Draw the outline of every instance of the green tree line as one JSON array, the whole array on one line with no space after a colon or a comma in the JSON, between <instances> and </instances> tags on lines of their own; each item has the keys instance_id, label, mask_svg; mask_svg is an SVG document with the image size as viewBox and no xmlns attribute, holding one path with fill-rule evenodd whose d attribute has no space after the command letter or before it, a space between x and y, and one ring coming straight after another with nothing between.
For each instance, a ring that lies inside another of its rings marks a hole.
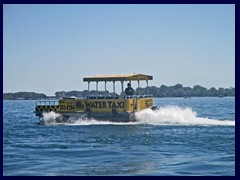
<instances>
[{"instance_id":1,"label":"green tree line","mask_svg":"<svg viewBox=\"0 0 240 180\"><path fill-rule=\"evenodd\" d=\"M173 86L169 86L161 85L160 87L152 86L144 88L137 88L134 93L134 94L139 95L147 94L151 94L155 97L216 97L235 96L235 88L232 87L228 88L219 88L217 89L213 87L209 89L206 88L199 85L195 85L193 88L189 87L185 87L184 88L182 84L177 84ZM60 91L55 93L56 98L67 97L81 97L91 95L100 95L104 96L113 95L115 94L108 91L94 91L96 90L89 91L85 90L83 91L70 91L66 92L64 91ZM12 100L17 99L43 99L50 98L45 95L46 94L41 93L27 92L19 92L15 93L3 93L3 98Z\"/></svg>"},{"instance_id":2,"label":"green tree line","mask_svg":"<svg viewBox=\"0 0 240 180\"><path fill-rule=\"evenodd\" d=\"M217 89L213 87L209 89L206 88L199 85L195 85L193 88L189 87L185 87L184 88L182 84L177 84L173 86L168 86L162 85L159 87L154 86L143 88L137 88L134 93L134 94L138 95L151 94L155 97L220 97L231 96L235 96L235 88L232 87L228 88L219 88ZM55 93L56 97L72 97L70 96L80 97L90 95L100 95L104 96L106 95L110 95L114 94L107 91L95 91L93 90L89 92L86 90L82 91L71 91L67 92L63 91L57 92Z\"/></svg>"},{"instance_id":3,"label":"green tree line","mask_svg":"<svg viewBox=\"0 0 240 180\"><path fill-rule=\"evenodd\" d=\"M16 93L3 93L3 98L6 99L12 100L21 99L43 99L48 97L46 95L42 93L28 92L18 92Z\"/></svg>"},{"instance_id":4,"label":"green tree line","mask_svg":"<svg viewBox=\"0 0 240 180\"><path fill-rule=\"evenodd\" d=\"M235 96L235 88L232 87L228 88L219 88L217 89L213 87L209 89L206 88L199 85L195 85L193 88L187 87L183 87L183 85L181 84L177 84L173 86L169 86L161 85L158 89L158 87L153 86L145 88L137 88L136 90L136 94L146 94L148 91L148 94L153 94L154 97L220 97L231 96Z\"/></svg>"}]
</instances>

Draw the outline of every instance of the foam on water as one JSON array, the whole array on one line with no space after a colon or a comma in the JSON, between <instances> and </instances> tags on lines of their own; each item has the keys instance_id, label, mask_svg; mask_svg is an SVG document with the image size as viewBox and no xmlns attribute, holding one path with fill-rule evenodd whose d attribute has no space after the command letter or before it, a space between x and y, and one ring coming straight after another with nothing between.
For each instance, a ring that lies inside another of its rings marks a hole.
<instances>
[{"instance_id":1,"label":"foam on water","mask_svg":"<svg viewBox=\"0 0 240 180\"><path fill-rule=\"evenodd\" d=\"M135 115L137 122L114 122L101 120L89 119L84 116L83 116L79 118L73 118L75 117L70 118L66 121L62 122L59 122L58 119L61 119L61 115L57 113L52 112L46 113L43 114L43 118L44 124L50 125L51 124L75 125L130 125L139 124L162 125L189 125L196 126L194 125L207 126L211 125L224 126L235 126L235 121L233 120L221 120L205 118L201 117L197 117L197 113L195 112L190 108L183 108L176 106L167 106L165 107L161 107L159 110L153 111L150 109L146 109L140 112L137 112Z\"/></svg>"},{"instance_id":2,"label":"foam on water","mask_svg":"<svg viewBox=\"0 0 240 180\"><path fill-rule=\"evenodd\" d=\"M132 125L137 123L134 122L114 122L102 120L88 119L86 120L85 118L84 120L80 118L75 121L76 122L69 124L65 124L68 125Z\"/></svg>"},{"instance_id":3,"label":"foam on water","mask_svg":"<svg viewBox=\"0 0 240 180\"><path fill-rule=\"evenodd\" d=\"M197 113L191 110L193 109L189 108L181 108L177 106L167 106L165 107L160 107L160 109L155 111L153 111L150 109L146 109L140 112L137 112L135 117L139 123L147 124L160 125L211 125L230 126L235 126L235 121L231 120L219 120L200 117L197 117Z\"/></svg>"},{"instance_id":4,"label":"foam on water","mask_svg":"<svg viewBox=\"0 0 240 180\"><path fill-rule=\"evenodd\" d=\"M47 125L53 124L56 123L57 118L61 118L61 115L59 113L51 112L53 111L49 112L44 112L43 115L43 119L42 119L44 124Z\"/></svg>"},{"instance_id":5,"label":"foam on water","mask_svg":"<svg viewBox=\"0 0 240 180\"><path fill-rule=\"evenodd\" d=\"M133 122L114 122L103 120L96 120L92 118L90 119L83 115L82 116L77 118L75 117L71 117L68 119L63 121L61 114L53 112L44 112L43 115L42 123L40 124L49 125L112 125L127 125L136 124Z\"/></svg>"}]
</instances>

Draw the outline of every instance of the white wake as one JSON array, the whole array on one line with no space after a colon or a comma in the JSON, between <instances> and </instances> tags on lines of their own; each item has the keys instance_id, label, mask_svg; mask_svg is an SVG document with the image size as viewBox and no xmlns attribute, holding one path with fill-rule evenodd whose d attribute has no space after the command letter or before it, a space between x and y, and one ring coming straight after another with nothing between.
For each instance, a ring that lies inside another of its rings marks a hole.
<instances>
[{"instance_id":1,"label":"white wake","mask_svg":"<svg viewBox=\"0 0 240 180\"><path fill-rule=\"evenodd\" d=\"M150 109L146 109L140 112L135 113L135 116L137 121L135 122L117 122L107 121L101 120L89 119L83 116L79 118L77 118L73 117L68 119L67 121L59 122L59 118L61 121L61 115L57 113L52 112L46 113L43 114L43 124L48 125L58 124L69 125L134 125L139 124L162 125L189 125L194 126L198 125L203 126L212 126L210 125L219 126L235 126L235 120L226 120L210 119L206 117L197 117L197 113L195 112L190 108L183 108L176 106L168 106L164 107L161 107L159 110L153 111Z\"/></svg>"},{"instance_id":2,"label":"white wake","mask_svg":"<svg viewBox=\"0 0 240 180\"><path fill-rule=\"evenodd\" d=\"M153 111L150 109L146 109L142 111L135 114L136 116L137 122L141 123L142 124L165 125L210 125L229 126L235 126L235 121L233 120L221 120L205 118L201 117L197 117L197 113L191 110L193 109L189 108L181 108L177 106L167 106L165 107L160 107L160 109L155 111Z\"/></svg>"}]
</instances>

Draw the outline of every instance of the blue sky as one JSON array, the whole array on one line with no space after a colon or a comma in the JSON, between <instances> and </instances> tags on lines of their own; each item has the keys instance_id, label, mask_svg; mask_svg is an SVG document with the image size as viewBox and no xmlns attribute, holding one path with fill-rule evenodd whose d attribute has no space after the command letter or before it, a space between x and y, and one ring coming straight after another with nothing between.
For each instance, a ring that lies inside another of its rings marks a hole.
<instances>
[{"instance_id":1,"label":"blue sky","mask_svg":"<svg viewBox=\"0 0 240 180\"><path fill-rule=\"evenodd\" d=\"M235 87L235 5L172 5L161 4L157 5L3 5L3 92L13 92L26 91L42 93L53 96L56 91L87 90L87 83L83 82L83 76L102 74L118 74L139 73L152 75L154 79L148 85L159 87L163 84L168 86L180 83L186 86L200 85L208 88L213 87ZM104 84L99 82L99 90L104 90ZM112 84L108 83L108 88L112 92ZM121 86L118 82L116 87L118 92ZM96 85L92 83L90 89L94 89ZM145 87L146 83L142 82L141 86ZM133 88L138 85L133 83Z\"/></svg>"}]
</instances>

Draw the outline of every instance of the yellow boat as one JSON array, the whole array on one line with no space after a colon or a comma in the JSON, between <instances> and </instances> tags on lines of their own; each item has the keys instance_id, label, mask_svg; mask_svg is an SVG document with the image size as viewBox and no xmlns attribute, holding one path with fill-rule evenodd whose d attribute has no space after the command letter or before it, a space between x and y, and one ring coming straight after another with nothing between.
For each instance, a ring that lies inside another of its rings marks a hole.
<instances>
[{"instance_id":1,"label":"yellow boat","mask_svg":"<svg viewBox=\"0 0 240 180\"><path fill-rule=\"evenodd\" d=\"M88 83L88 90L90 93L90 83L95 81L96 85L96 89L98 92L98 82L105 82L105 91L107 91L106 86L107 82L113 82L113 91L115 95L109 96L88 96L77 98L64 98L57 101L36 101L35 114L40 118L42 118L44 112L50 112L52 111L61 114L61 117L64 119L71 117L82 117L93 118L97 120L123 121L123 122L136 121L134 114L147 108L153 107L153 97L147 91L146 95L128 95L124 93L124 88L123 86L125 81L129 82L133 81L137 81L139 86L141 81L146 81L147 87L148 90L148 81L153 79L153 77L148 75L140 74L123 74L119 75L100 75L84 77L83 81ZM115 93L115 82L119 81L121 84L121 88L122 92L120 96Z\"/></svg>"}]
</instances>

